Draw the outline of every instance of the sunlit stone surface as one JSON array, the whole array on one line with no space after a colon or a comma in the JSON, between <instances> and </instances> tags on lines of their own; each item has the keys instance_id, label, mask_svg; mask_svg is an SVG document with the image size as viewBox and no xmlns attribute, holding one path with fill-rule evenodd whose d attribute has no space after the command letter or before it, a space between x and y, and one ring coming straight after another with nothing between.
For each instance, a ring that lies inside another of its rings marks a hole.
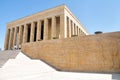
<instances>
[{"instance_id":1,"label":"sunlit stone surface","mask_svg":"<svg viewBox=\"0 0 120 80\"><path fill-rule=\"evenodd\" d=\"M41 61L39 60L33 60L24 55L22 52L19 52L19 53L15 59L9 59L5 65L1 68L0 69L0 80L112 80L112 75L113 74L106 74L90 73L80 73L64 72L60 72L55 70ZM116 75L119 79L116 79L116 76L113 80L119 80L120 79L119 76L119 74L116 74Z\"/></svg>"}]
</instances>

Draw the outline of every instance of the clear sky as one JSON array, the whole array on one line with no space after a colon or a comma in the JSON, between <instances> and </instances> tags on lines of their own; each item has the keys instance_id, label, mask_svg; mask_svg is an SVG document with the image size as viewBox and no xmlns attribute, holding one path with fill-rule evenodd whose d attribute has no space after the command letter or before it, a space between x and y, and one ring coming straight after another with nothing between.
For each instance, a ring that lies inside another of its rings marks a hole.
<instances>
[{"instance_id":1,"label":"clear sky","mask_svg":"<svg viewBox=\"0 0 120 80\"><path fill-rule=\"evenodd\" d=\"M107 32L109 32L120 31L120 0L1 0L0 3L0 37L0 48L4 49L4 42L6 31L6 25L7 23L20 18L36 13L44 10L47 9L63 4L66 4L68 7L73 13L80 21L86 28L90 34L92 34L96 31L102 31L106 33Z\"/></svg>"}]
</instances>

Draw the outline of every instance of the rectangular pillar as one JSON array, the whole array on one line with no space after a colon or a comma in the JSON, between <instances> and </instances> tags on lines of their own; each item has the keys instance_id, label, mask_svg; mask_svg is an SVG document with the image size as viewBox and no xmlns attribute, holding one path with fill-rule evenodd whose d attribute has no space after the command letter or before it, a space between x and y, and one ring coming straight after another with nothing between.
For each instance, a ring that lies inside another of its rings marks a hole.
<instances>
[{"instance_id":1,"label":"rectangular pillar","mask_svg":"<svg viewBox=\"0 0 120 80\"><path fill-rule=\"evenodd\" d=\"M14 38L15 28L12 28L12 39L11 46L13 47L14 46L13 43Z\"/></svg>"},{"instance_id":2,"label":"rectangular pillar","mask_svg":"<svg viewBox=\"0 0 120 80\"><path fill-rule=\"evenodd\" d=\"M10 29L7 28L6 37L5 39L4 50L8 50L9 41L10 35Z\"/></svg>"},{"instance_id":3,"label":"rectangular pillar","mask_svg":"<svg viewBox=\"0 0 120 80\"><path fill-rule=\"evenodd\" d=\"M74 34L74 22L72 20L72 37Z\"/></svg>"},{"instance_id":4,"label":"rectangular pillar","mask_svg":"<svg viewBox=\"0 0 120 80\"><path fill-rule=\"evenodd\" d=\"M81 35L80 32L81 29L79 27L79 37Z\"/></svg>"},{"instance_id":5,"label":"rectangular pillar","mask_svg":"<svg viewBox=\"0 0 120 80\"><path fill-rule=\"evenodd\" d=\"M31 25L30 38L30 42L34 42L34 35L35 27L35 23L33 22L32 21Z\"/></svg>"},{"instance_id":6,"label":"rectangular pillar","mask_svg":"<svg viewBox=\"0 0 120 80\"><path fill-rule=\"evenodd\" d=\"M60 16L60 39L64 38L65 36L64 37L65 31L64 26L65 28L64 24L65 22L64 18L64 14L63 14L61 15Z\"/></svg>"},{"instance_id":7,"label":"rectangular pillar","mask_svg":"<svg viewBox=\"0 0 120 80\"><path fill-rule=\"evenodd\" d=\"M13 46L17 45L16 44L16 40L17 32L17 27L15 27L15 28L14 32L15 30L13 37L14 35L13 40Z\"/></svg>"},{"instance_id":8,"label":"rectangular pillar","mask_svg":"<svg viewBox=\"0 0 120 80\"><path fill-rule=\"evenodd\" d=\"M19 43L18 41L19 49L22 42L22 26L19 26L19 37L18 35L19 41L18 39Z\"/></svg>"},{"instance_id":9,"label":"rectangular pillar","mask_svg":"<svg viewBox=\"0 0 120 80\"><path fill-rule=\"evenodd\" d=\"M8 49L11 49L12 48L13 38L13 28L10 29L10 34L9 45Z\"/></svg>"},{"instance_id":10,"label":"rectangular pillar","mask_svg":"<svg viewBox=\"0 0 120 80\"><path fill-rule=\"evenodd\" d=\"M56 17L54 15L52 18L52 39L56 37Z\"/></svg>"},{"instance_id":11,"label":"rectangular pillar","mask_svg":"<svg viewBox=\"0 0 120 80\"><path fill-rule=\"evenodd\" d=\"M77 25L77 34L79 37L79 27Z\"/></svg>"},{"instance_id":12,"label":"rectangular pillar","mask_svg":"<svg viewBox=\"0 0 120 80\"><path fill-rule=\"evenodd\" d=\"M71 33L71 21L69 17L69 36L70 38L72 34Z\"/></svg>"},{"instance_id":13,"label":"rectangular pillar","mask_svg":"<svg viewBox=\"0 0 120 80\"><path fill-rule=\"evenodd\" d=\"M76 24L76 34L78 37L78 26Z\"/></svg>"},{"instance_id":14,"label":"rectangular pillar","mask_svg":"<svg viewBox=\"0 0 120 80\"><path fill-rule=\"evenodd\" d=\"M44 19L44 37L43 35L44 40L48 40L48 19L46 19L48 18Z\"/></svg>"},{"instance_id":15,"label":"rectangular pillar","mask_svg":"<svg viewBox=\"0 0 120 80\"><path fill-rule=\"evenodd\" d=\"M17 49L19 46L19 25L17 28L17 32L16 41Z\"/></svg>"},{"instance_id":16,"label":"rectangular pillar","mask_svg":"<svg viewBox=\"0 0 120 80\"><path fill-rule=\"evenodd\" d=\"M69 22L69 18L67 16L66 21L66 22L67 27L66 25L67 29L66 32L67 30L66 34L67 32L67 37L69 37L69 25L70 27Z\"/></svg>"},{"instance_id":17,"label":"rectangular pillar","mask_svg":"<svg viewBox=\"0 0 120 80\"><path fill-rule=\"evenodd\" d=\"M74 35L77 35L77 30L75 22L74 25Z\"/></svg>"},{"instance_id":18,"label":"rectangular pillar","mask_svg":"<svg viewBox=\"0 0 120 80\"><path fill-rule=\"evenodd\" d=\"M40 41L41 39L41 21L37 21L37 39L35 40Z\"/></svg>"},{"instance_id":19,"label":"rectangular pillar","mask_svg":"<svg viewBox=\"0 0 120 80\"><path fill-rule=\"evenodd\" d=\"M26 43L27 41L27 36L28 32L26 31L28 31L28 27L26 23L24 26L23 39L23 43Z\"/></svg>"},{"instance_id":20,"label":"rectangular pillar","mask_svg":"<svg viewBox=\"0 0 120 80\"><path fill-rule=\"evenodd\" d=\"M76 35L78 35L78 28L76 24Z\"/></svg>"}]
</instances>

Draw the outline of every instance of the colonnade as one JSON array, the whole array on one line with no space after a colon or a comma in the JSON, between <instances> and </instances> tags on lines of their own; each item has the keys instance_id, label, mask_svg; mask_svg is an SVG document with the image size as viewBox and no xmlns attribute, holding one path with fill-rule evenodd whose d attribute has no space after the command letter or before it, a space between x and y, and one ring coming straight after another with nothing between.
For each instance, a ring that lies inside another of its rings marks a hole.
<instances>
[{"instance_id":1,"label":"colonnade","mask_svg":"<svg viewBox=\"0 0 120 80\"><path fill-rule=\"evenodd\" d=\"M83 35L86 35L83 30L82 30L80 26L79 26L72 20L67 16L66 17L67 32L67 37L71 37Z\"/></svg>"},{"instance_id":2,"label":"colonnade","mask_svg":"<svg viewBox=\"0 0 120 80\"><path fill-rule=\"evenodd\" d=\"M66 37L73 37L71 36L76 35L78 36L84 32L80 29L80 27L75 24L69 17L62 15L58 16L53 16L49 18L42 19L37 21L29 22L30 23L23 24L19 26L12 27L8 27L6 34L5 45L5 50L11 49L12 48L16 45L17 47L21 48L21 44L23 43L24 45L24 43L33 42L44 40L49 40L54 39L65 38L65 34L63 33L67 32L66 33ZM66 31L65 30L65 24L66 26ZM67 18L64 18L65 17ZM67 20L64 20L65 19Z\"/></svg>"}]
</instances>

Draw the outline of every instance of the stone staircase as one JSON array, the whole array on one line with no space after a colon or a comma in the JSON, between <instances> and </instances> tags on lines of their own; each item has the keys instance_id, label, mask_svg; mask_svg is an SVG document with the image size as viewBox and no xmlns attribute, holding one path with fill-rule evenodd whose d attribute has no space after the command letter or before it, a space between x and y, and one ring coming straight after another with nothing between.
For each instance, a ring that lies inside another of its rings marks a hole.
<instances>
[{"instance_id":1,"label":"stone staircase","mask_svg":"<svg viewBox=\"0 0 120 80\"><path fill-rule=\"evenodd\" d=\"M4 64L0 69L0 80L112 80L112 74L111 76L111 74L107 74L85 73L79 73L65 72L61 72L57 71L43 62L39 60L33 59L31 59L22 53L23 52L17 51L3 51L1 52L0 53L0 64ZM120 80L118 79L113 79L114 80Z\"/></svg>"},{"instance_id":2,"label":"stone staircase","mask_svg":"<svg viewBox=\"0 0 120 80\"><path fill-rule=\"evenodd\" d=\"M35 79L40 80L38 79L42 80L42 78L46 78L43 76L48 76L57 71L55 70L43 62L39 60L33 60L28 57L21 52L19 51L4 51L0 53L2 54L1 57L3 56L3 52L4 54L4 65L2 65L2 67L0 69L0 80L31 80ZM39 77L41 78L37 78L38 77Z\"/></svg>"},{"instance_id":3,"label":"stone staircase","mask_svg":"<svg viewBox=\"0 0 120 80\"><path fill-rule=\"evenodd\" d=\"M0 69L9 59L13 59L17 56L20 51L21 50L9 50L5 51L0 51Z\"/></svg>"}]
</instances>

